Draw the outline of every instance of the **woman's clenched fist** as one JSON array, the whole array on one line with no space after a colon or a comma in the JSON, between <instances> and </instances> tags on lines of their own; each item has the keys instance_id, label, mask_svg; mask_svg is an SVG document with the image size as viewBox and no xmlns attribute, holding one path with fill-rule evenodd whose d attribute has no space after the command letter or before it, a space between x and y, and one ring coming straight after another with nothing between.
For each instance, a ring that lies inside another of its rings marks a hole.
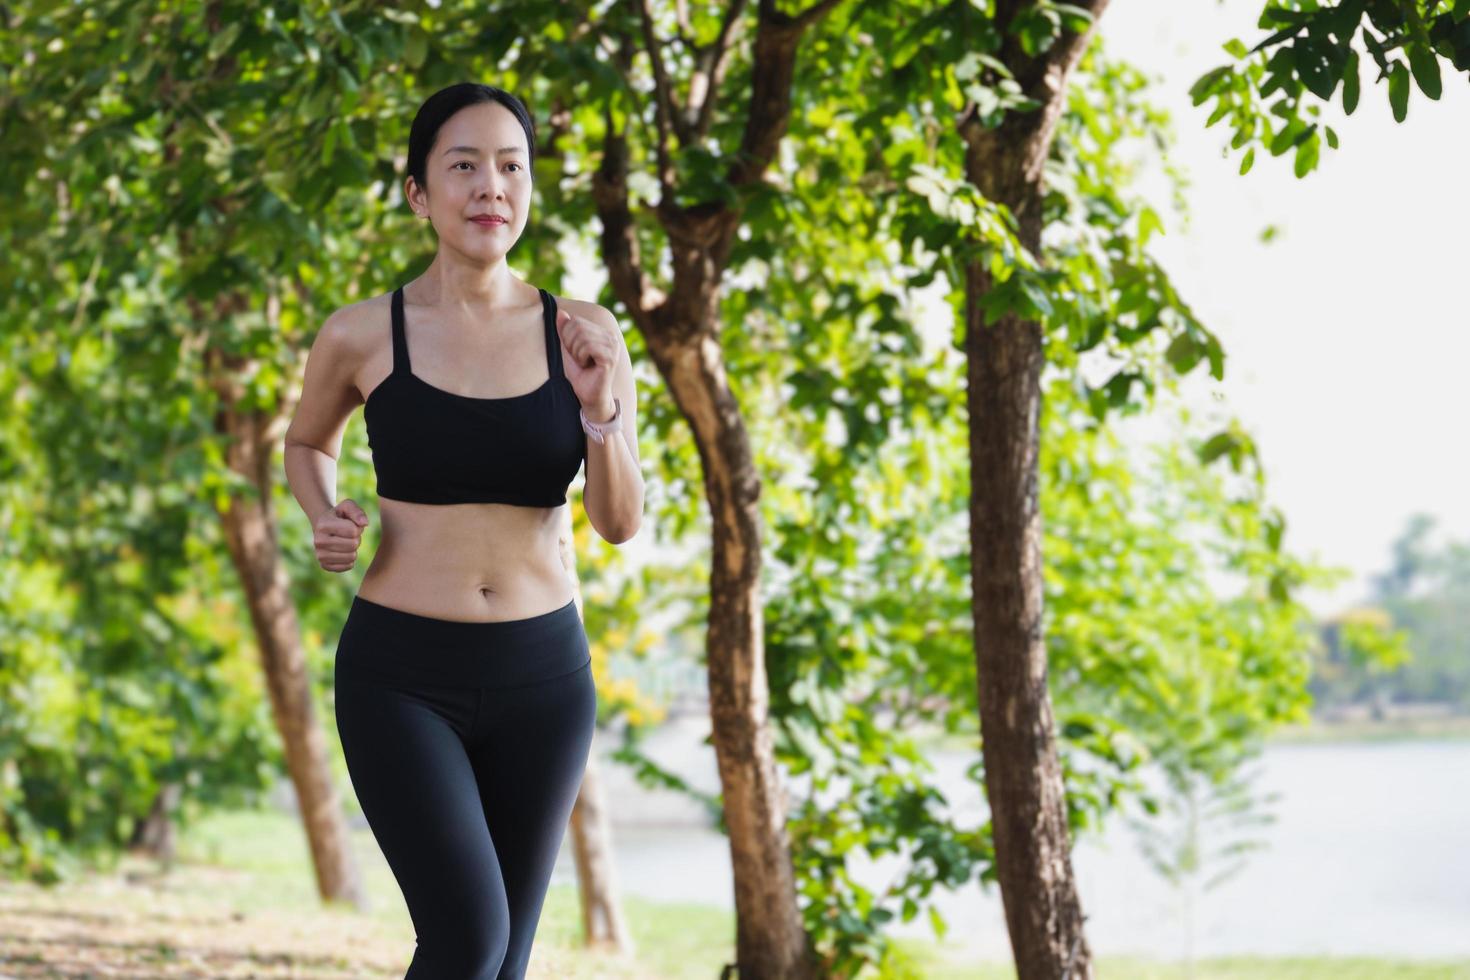
<instances>
[{"instance_id":1,"label":"woman's clenched fist","mask_svg":"<svg viewBox=\"0 0 1470 980\"><path fill-rule=\"evenodd\" d=\"M357 503L349 498L344 500L317 518L314 527L314 545L317 558L323 570L335 572L346 571L354 566L363 528L367 526L368 520L367 515Z\"/></svg>"}]
</instances>

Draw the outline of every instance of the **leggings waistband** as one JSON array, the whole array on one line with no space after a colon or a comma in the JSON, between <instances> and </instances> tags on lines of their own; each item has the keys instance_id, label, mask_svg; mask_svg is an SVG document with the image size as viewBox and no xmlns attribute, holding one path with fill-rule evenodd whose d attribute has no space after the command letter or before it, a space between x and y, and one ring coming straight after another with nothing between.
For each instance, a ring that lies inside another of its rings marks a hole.
<instances>
[{"instance_id":1,"label":"leggings waistband","mask_svg":"<svg viewBox=\"0 0 1470 980\"><path fill-rule=\"evenodd\" d=\"M591 662L588 641L574 599L558 609L523 619L481 622L446 620L385 606L358 595L353 599L338 645L335 668L339 680L343 673L361 671L371 676L405 681L504 688L539 682L574 672Z\"/></svg>"}]
</instances>

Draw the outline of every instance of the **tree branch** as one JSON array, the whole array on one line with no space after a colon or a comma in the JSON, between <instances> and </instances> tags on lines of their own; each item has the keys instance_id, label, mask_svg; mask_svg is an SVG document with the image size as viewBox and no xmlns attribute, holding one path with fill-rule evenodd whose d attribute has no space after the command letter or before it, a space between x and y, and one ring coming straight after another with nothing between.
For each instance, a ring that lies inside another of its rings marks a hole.
<instances>
[{"instance_id":1,"label":"tree branch","mask_svg":"<svg viewBox=\"0 0 1470 980\"><path fill-rule=\"evenodd\" d=\"M754 44L751 103L738 157L727 173L727 182L736 188L754 183L769 165L789 122L792 82L796 54L801 36L807 28L836 5L840 0L821 0L795 17L780 13L774 0L760 0L757 35Z\"/></svg>"},{"instance_id":2,"label":"tree branch","mask_svg":"<svg viewBox=\"0 0 1470 980\"><path fill-rule=\"evenodd\" d=\"M671 197L674 173L669 154L668 140L671 127L683 145L688 145L689 140L679 114L675 111L672 87L663 62L659 40L656 35L646 0L638 0L639 19L643 37L644 47L649 57L654 78L654 100L658 135L656 143L656 154L658 162L659 180L664 196Z\"/></svg>"},{"instance_id":3,"label":"tree branch","mask_svg":"<svg viewBox=\"0 0 1470 980\"><path fill-rule=\"evenodd\" d=\"M721 82L728 64L731 48L743 19L748 0L734 0L727 8L719 33L711 45L697 52L695 73L690 82L689 98L691 107L698 103L697 119L695 125L696 138L702 138L708 133Z\"/></svg>"},{"instance_id":4,"label":"tree branch","mask_svg":"<svg viewBox=\"0 0 1470 980\"><path fill-rule=\"evenodd\" d=\"M604 106L605 134L601 164L593 174L592 197L602 226L601 253L608 270L610 284L644 336L652 335L651 310L661 302L661 297L646 295L649 286L641 265L635 226L629 206L627 177L629 153L626 134L615 127L610 107ZM630 56L631 45L618 50L625 64Z\"/></svg>"}]
</instances>

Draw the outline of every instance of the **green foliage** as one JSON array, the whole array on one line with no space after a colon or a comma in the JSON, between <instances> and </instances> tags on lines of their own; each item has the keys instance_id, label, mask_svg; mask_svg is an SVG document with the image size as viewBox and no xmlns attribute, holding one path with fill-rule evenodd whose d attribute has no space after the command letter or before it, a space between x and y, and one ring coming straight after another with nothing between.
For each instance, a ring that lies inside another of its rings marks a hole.
<instances>
[{"instance_id":1,"label":"green foliage","mask_svg":"<svg viewBox=\"0 0 1470 980\"><path fill-rule=\"evenodd\" d=\"M1274 157L1293 152L1293 172L1299 179L1317 167L1323 137L1334 150L1339 142L1331 127L1320 124L1321 104L1329 102L1340 85L1343 114L1352 115L1360 97L1361 56L1353 44L1355 36L1378 70L1374 83L1387 81L1387 97L1395 121L1405 121L1412 81L1426 97L1437 100L1442 94L1441 58L1447 60L1455 71L1470 72L1470 6L1460 0L1347 0L1331 5L1270 0L1257 25L1272 32L1250 48L1236 38L1223 45L1235 62L1211 69L1196 80L1190 91L1194 106L1213 99L1216 104L1205 126L1229 117L1234 130L1230 145L1234 149L1248 148L1239 169L1243 175L1252 166L1255 144L1265 147Z\"/></svg>"},{"instance_id":2,"label":"green foliage","mask_svg":"<svg viewBox=\"0 0 1470 980\"><path fill-rule=\"evenodd\" d=\"M1435 540L1436 522L1426 514L1411 517L1394 543L1389 567L1375 579L1367 601L1321 623L1322 655L1312 682L1313 695L1324 705L1367 704L1381 712L1394 702L1426 702L1452 705L1461 710L1470 708L1470 543L1453 540Z\"/></svg>"},{"instance_id":3,"label":"green foliage","mask_svg":"<svg viewBox=\"0 0 1470 980\"><path fill-rule=\"evenodd\" d=\"M764 525L772 530L765 585L765 657L779 760L802 792L789 803L789 825L807 924L831 971L887 962L886 923L923 914L933 887L993 880L988 822L959 822L925 780L929 769L912 736L936 726L976 737L974 776L980 778L966 523L968 484L962 360L955 341L920 336L912 291L944 273L957 282L956 254L980 254L1002 285L983 312L989 322L1008 304L1046 320L1056 375L1048 389L1043 442L1049 638L1072 820L1079 830L1095 826L1130 797L1158 809L1137 774L1172 750L1188 772L1228 777L1253 737L1302 711L1310 633L1289 589L1313 574L1281 550L1284 522L1268 507L1249 436L1235 424L1196 449L1179 438L1149 466L1125 459L1105 419L1150 408L1165 373L1205 364L1220 377L1224 354L1141 246L1161 225L1122 193L1128 181L1113 146L1132 131L1148 133L1159 117L1129 91L1136 77L1120 66L1088 60L1098 77L1074 88L1095 95L1064 116L1047 207L1050 247L1044 273L1018 244L1011 216L952 175L955 146L924 117L820 103L792 121L801 166L790 182L800 193L761 199L755 214L784 237L779 251L759 232L737 245L730 264L750 284L725 292L722 343L739 402L773 408L746 414L761 475ZM1140 385L1093 416L1080 354L1121 358ZM855 861L896 855L904 866L885 890L871 891L852 877ZM879 125L891 177L862 171ZM961 322L963 295L945 297L953 321ZM1217 574L1234 575L1236 589L1216 589Z\"/></svg>"},{"instance_id":4,"label":"green foliage","mask_svg":"<svg viewBox=\"0 0 1470 980\"><path fill-rule=\"evenodd\" d=\"M1179 773L1228 775L1257 734L1301 713L1306 631L1290 590L1315 574L1283 551L1284 522L1267 504L1249 435L1230 424L1192 449L1185 432L1148 462L1123 460L1110 424L1154 408L1171 372L1224 372L1224 351L1146 251L1164 223L1149 204L1128 198L1127 139L1165 144L1165 118L1142 97L1143 78L1089 49L1070 88L1047 168L1042 255L1020 246L1016 217L965 181L952 113L973 98L986 125L1035 109L997 55L1008 31L1032 54L1087 24L1081 9L1049 2L1025 6L1011 25L996 25L987 4L841 5L802 41L781 168L740 197L746 227L730 249L718 339L762 479L761 520L770 529L763 634L778 762L810 791L788 810L804 922L833 974L888 964L887 924L924 913L933 889L993 879L989 824L955 818L912 739L928 726L977 736L966 507L969 493L962 347L965 263L978 259L994 284L976 303L986 326L1010 312L1044 325L1049 359L1042 464L1049 649L1072 826L1089 829L1131 797L1157 809L1136 776L1150 760L1172 759ZM648 138L657 125L641 76L629 77L606 52L641 31L636 10L614 4L575 37L588 5L402 5L184 3L158 13L114 0L78 6L11 5L26 29L0 34L0 63L14 66L0 116L5 133L26 133L0 156L14 288L0 295L0 391L23 408L0 423L10 537L1 586L0 741L5 829L29 868L75 840L118 841L162 780L183 779L192 806L251 792L277 763L240 594L218 533L218 512L253 489L224 464L223 401L266 418L290 396L314 331L330 310L391 288L428 262L433 242L400 206L401 154L417 101L447 82L489 77L559 123L556 153L537 159L536 214L514 256L531 278L557 290L565 239L594 228L593 177L612 129L627 137L637 254L659 258L670 249L649 209L661 179ZM626 333L640 381L650 531L663 543L706 539L700 452L633 330ZM612 653L646 650L637 617L688 601L685 629L702 621L708 597L698 571L615 572L592 551L587 624ZM736 46L705 141L671 148L668 207L733 200L722 174L742 149L751 57ZM351 582L315 570L306 520L278 482L271 500L315 684L323 686ZM693 792L640 754L638 734L654 713L621 691L608 705L630 723L622 756L645 780ZM913 293L944 275L952 332L936 341L917 329ZM340 494L371 500L368 461L355 420L338 468ZM904 872L879 894L858 885L849 869L860 856L903 856ZM1297 71L1320 90L1338 62L1305 42ZM1306 146L1316 132L1287 121L1284 141ZM697 11L690 30L707 41L719 22Z\"/></svg>"},{"instance_id":5,"label":"green foliage","mask_svg":"<svg viewBox=\"0 0 1470 980\"><path fill-rule=\"evenodd\" d=\"M0 756L0 813L0 869L47 883L69 876L86 863L112 864L167 783L185 787L185 809L170 816L186 826L208 807L249 804L273 780L281 761L250 643L242 645L230 602L207 602L192 589L150 599L134 587L150 566L170 564L172 555L149 557L126 548L116 559L99 561L89 575L68 580L60 570L76 556L11 538L0 563ZM3 502L4 518L19 517L15 499Z\"/></svg>"},{"instance_id":6,"label":"green foliage","mask_svg":"<svg viewBox=\"0 0 1470 980\"><path fill-rule=\"evenodd\" d=\"M1017 244L1012 216L956 177L956 148L928 118L874 111L855 117L857 127L881 124L895 176L866 207L854 203L848 226L892 227L913 267L906 284L924 286L941 269L956 283L962 257L978 256L998 282L981 309L986 325L1008 310L1043 322L1058 375L1048 388L1043 426L1043 492L1049 644L1072 823L1079 831L1096 825L1130 796L1158 810L1137 776L1141 766L1170 759L1198 778L1229 779L1261 732L1302 715L1311 636L1291 588L1326 576L1282 552L1284 521L1268 504L1250 437L1233 423L1194 450L1180 440L1158 452L1144 487L1135 489L1140 465L1122 460L1106 419L1150 408L1161 387L1163 362L1179 373L1205 362L1218 379L1224 353L1143 250L1158 217L1120 195L1128 180L1115 146L1130 130L1152 135L1159 116L1132 93L1136 75L1089 55L1079 80L1056 142L1046 207L1048 249L1042 265ZM967 575L965 434L959 369L925 350L930 382L904 381L900 365L879 371L901 330L866 330L865 305L841 319L842 299L823 309L823 332L791 345L800 359L826 357L821 367L792 374L795 398L763 389L753 397L763 404L828 405L826 419L787 420L780 426L782 456L764 485L775 535L765 648L782 763L812 783L790 820L800 876L823 885L808 889L807 923L835 970L883 957L882 922L916 915L934 881L991 880L989 826L956 826L940 801L919 791L924 770L906 736L936 721L953 731L973 731L976 707ZM787 288L843 297L835 270L863 263L861 250L845 264L840 240L821 240L825 226L810 230L822 260L771 267L762 296ZM907 869L877 895L854 883L846 862L860 850L868 856L906 854ZM948 840L947 859L904 846L885 832L897 820L910 840ZM1111 357L1115 374L1100 386L1087 383L1081 354ZM835 154L849 137L833 112L820 116ZM1216 476L1207 464L1228 460L1231 473ZM855 420L853 402L879 408ZM962 296L947 297L959 323ZM939 391L950 403L927 407Z\"/></svg>"},{"instance_id":7,"label":"green foliage","mask_svg":"<svg viewBox=\"0 0 1470 980\"><path fill-rule=\"evenodd\" d=\"M255 486L225 464L224 402L264 423L294 394L314 330L332 309L398 282L432 245L396 199L400 151L422 86L478 70L472 62L444 52L467 47L478 28L457 9L380 12L310 4L186 3L164 11L106 2L71 6L26 2L6 9L17 30L0 31L0 62L8 66L0 128L14 135L0 161L7 217L0 238L11 275L0 301L0 390L14 407L1 428L7 555L0 609L0 715L5 868L47 878L63 873L62 856L118 848L167 782L185 785L185 822L201 807L250 798L281 770L279 749L243 596L219 528L223 509L256 496ZM329 681L332 661L322 639L336 634L352 583L313 567L308 524L277 477L272 499L314 685ZM344 495L362 495L370 475L360 432L350 432L337 476ZM555 249L555 225L529 231L521 247L534 256ZM500 31L484 49L503 51L511 35Z\"/></svg>"},{"instance_id":8,"label":"green foliage","mask_svg":"<svg viewBox=\"0 0 1470 980\"><path fill-rule=\"evenodd\" d=\"M114 304L84 329L71 313L56 317L55 307L89 287L71 279L76 267L63 260L46 270L51 247L41 243L18 248L12 236L6 249L21 279L5 310L0 361L0 396L15 408L0 425L0 455L9 470L0 501L0 558L0 755L6 776L0 780L0 864L6 872L49 882L70 874L84 861L112 861L168 783L185 787L185 808L172 818L187 824L206 806L244 802L274 779L280 761L252 644L245 641L210 503L219 464L192 441L209 426L206 411L178 389L175 336L159 325L156 284L125 275L114 289ZM88 283L108 279L94 262ZM56 293L40 293L43 273Z\"/></svg>"},{"instance_id":9,"label":"green foliage","mask_svg":"<svg viewBox=\"0 0 1470 980\"><path fill-rule=\"evenodd\" d=\"M1375 673L1391 672L1409 662L1411 656L1405 644L1407 633L1401 629L1390 629L1386 614L1372 615L1371 611L1359 609L1342 618L1334 624L1337 642L1342 652L1343 659L1356 668Z\"/></svg>"},{"instance_id":10,"label":"green foliage","mask_svg":"<svg viewBox=\"0 0 1470 980\"><path fill-rule=\"evenodd\" d=\"M1143 139L1162 149L1171 137L1172 124L1167 114L1150 103L1142 92L1148 81L1133 68L1107 59L1099 42L1094 42L1079 61L1068 95L1068 111L1059 118L1048 164L1048 180L1043 202L1047 299L1040 320L1047 330L1047 359L1069 375L1095 426L1145 411L1156 393L1161 367L1150 362L1152 346L1163 343L1166 366L1177 377L1201 368L1216 380L1224 377L1226 354L1218 337L1200 320L1147 248L1151 238L1166 231L1154 204L1129 192L1134 168L1123 151ZM1172 207L1187 217L1182 176L1164 164L1174 188Z\"/></svg>"},{"instance_id":11,"label":"green foliage","mask_svg":"<svg viewBox=\"0 0 1470 980\"><path fill-rule=\"evenodd\" d=\"M1139 790L1133 771L1151 760L1180 759L1196 772L1217 779L1240 763L1254 740L1277 725L1303 718L1313 637L1308 612L1281 586L1329 581L1331 573L1293 558L1282 546L1279 515L1268 505L1259 468L1242 477L1217 472L1186 447L1188 413L1176 409L1166 416L1175 435L1147 449L1148 464L1130 458L1111 432L1076 427L1081 409L1058 384L1051 395L1043 454L1043 516L1051 679L1066 754L1083 753L1068 765L1074 827L1096 826L1117 803L1123 790Z\"/></svg>"}]
</instances>

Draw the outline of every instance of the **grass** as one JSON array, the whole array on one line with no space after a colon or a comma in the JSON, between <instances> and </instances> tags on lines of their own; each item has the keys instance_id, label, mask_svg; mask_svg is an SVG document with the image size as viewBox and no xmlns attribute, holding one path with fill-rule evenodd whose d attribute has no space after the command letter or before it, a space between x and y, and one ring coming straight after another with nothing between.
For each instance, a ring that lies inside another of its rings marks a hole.
<instances>
[{"instance_id":1,"label":"grass","mask_svg":"<svg viewBox=\"0 0 1470 980\"><path fill-rule=\"evenodd\" d=\"M1191 970L1184 964L1133 957L1100 957L1095 964L1096 980L1470 980L1470 962L1421 962L1352 957L1323 957L1279 958L1241 957L1210 958L1196 961ZM1015 980L1016 972L1010 964L950 965L914 950L914 977L926 980ZM897 945L906 951L910 944L900 940Z\"/></svg>"},{"instance_id":2,"label":"grass","mask_svg":"<svg viewBox=\"0 0 1470 980\"><path fill-rule=\"evenodd\" d=\"M107 975L144 975L161 978L295 977L304 980L401 978L413 951L413 931L401 895L368 830L355 831L353 842L371 907L364 913L319 902L301 826L287 814L250 811L216 814L183 832L178 864L164 872L145 860L129 857L112 873L91 873L52 890L15 882L0 885L0 974L7 978L74 978ZM714 980L733 955L734 919L728 910L700 905L659 903L625 895L622 903L637 948L629 959L580 949L579 908L574 886L558 885L550 889L538 931L530 977L610 980ZM1098 980L1470 980L1470 963L1407 962L1354 958L1224 958L1196 962L1192 974L1182 964L1103 956L1097 964ZM890 980L999 980L1016 976L1009 964L968 962L954 945L906 938L893 941L902 963Z\"/></svg>"}]
</instances>

